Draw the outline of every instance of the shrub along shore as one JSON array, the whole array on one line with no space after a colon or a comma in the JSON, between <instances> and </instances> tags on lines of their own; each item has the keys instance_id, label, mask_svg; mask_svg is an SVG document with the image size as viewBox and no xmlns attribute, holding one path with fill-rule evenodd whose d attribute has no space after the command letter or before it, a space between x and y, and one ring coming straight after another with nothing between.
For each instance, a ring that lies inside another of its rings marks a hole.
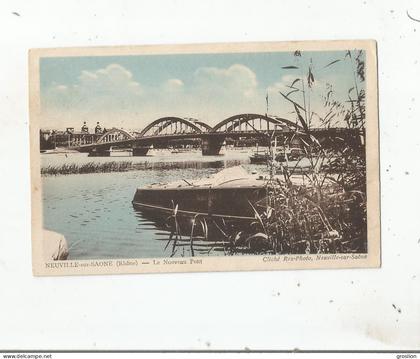
<instances>
[{"instance_id":1,"label":"shrub along shore","mask_svg":"<svg viewBox=\"0 0 420 359\"><path fill-rule=\"evenodd\" d=\"M81 174L94 173L119 172L129 171L133 166L132 162L128 161L112 161L110 162L98 163L90 162L83 164L66 164L54 166L50 165L46 167L41 167L41 176L56 175Z\"/></svg>"}]
</instances>

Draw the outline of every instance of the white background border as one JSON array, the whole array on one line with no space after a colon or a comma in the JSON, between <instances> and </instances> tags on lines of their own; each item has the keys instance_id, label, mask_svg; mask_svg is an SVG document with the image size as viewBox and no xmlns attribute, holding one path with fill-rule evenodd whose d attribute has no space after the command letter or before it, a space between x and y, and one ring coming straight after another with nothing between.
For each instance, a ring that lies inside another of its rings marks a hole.
<instances>
[{"instance_id":1,"label":"white background border","mask_svg":"<svg viewBox=\"0 0 420 359\"><path fill-rule=\"evenodd\" d=\"M419 187L420 55L420 23L409 19L405 11L420 19L420 5L418 0L383 1L379 0L317 1L148 1L4 1L0 5L0 36L2 48L0 59L0 122L2 134L0 149L2 174L0 178L0 349L245 349L420 349L420 266ZM376 39L378 43L382 202L382 269L172 274L40 278L32 277L31 266L27 54L29 47L94 46L247 41L276 41L326 39L359 39Z\"/></svg>"}]
</instances>

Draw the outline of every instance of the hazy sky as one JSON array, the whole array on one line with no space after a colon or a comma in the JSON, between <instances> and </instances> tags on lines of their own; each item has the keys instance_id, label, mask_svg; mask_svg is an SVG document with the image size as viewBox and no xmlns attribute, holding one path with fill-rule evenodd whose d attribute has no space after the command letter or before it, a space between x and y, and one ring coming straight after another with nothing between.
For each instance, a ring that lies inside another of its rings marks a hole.
<instances>
[{"instance_id":1,"label":"hazy sky","mask_svg":"<svg viewBox=\"0 0 420 359\"><path fill-rule=\"evenodd\" d=\"M200 119L212 125L230 116L241 113L266 113L266 94L269 93L269 114L282 116L295 121L291 105L280 96L279 91L289 92L288 86L297 78L305 78L305 87L309 64L311 63L315 81L310 92L311 109L322 116L325 110L322 105L322 96L327 93L327 83L333 86L335 98L344 102L347 98L349 89L354 87L355 81L349 57L345 58L345 51L332 51L328 52L303 52L301 57L294 56L292 52L217 54L149 55L84 57L42 58L40 63L42 119L41 128L52 128L79 127L85 120L91 128L99 121L106 127L123 127L129 129L140 129L158 117L170 116L191 117ZM296 92L291 96L302 104L302 92ZM336 59L342 60L328 67L324 67ZM284 69L285 66L298 66L298 69ZM358 83L359 89L363 85Z\"/></svg>"}]
</instances>

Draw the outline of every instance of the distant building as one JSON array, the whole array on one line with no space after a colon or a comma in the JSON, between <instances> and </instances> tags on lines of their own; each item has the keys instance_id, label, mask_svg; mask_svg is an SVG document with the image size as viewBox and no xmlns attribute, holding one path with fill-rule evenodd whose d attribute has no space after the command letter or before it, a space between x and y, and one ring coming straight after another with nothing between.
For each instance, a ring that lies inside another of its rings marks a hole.
<instances>
[{"instance_id":1,"label":"distant building","mask_svg":"<svg viewBox=\"0 0 420 359\"><path fill-rule=\"evenodd\" d=\"M95 133L89 133L89 129L85 121L82 126L80 131L75 131L74 127L68 127L65 131L51 130L40 130L40 150L43 151L52 149L56 149L58 147L64 148L94 143L98 140L100 136L104 133L105 129L103 131L98 121L95 129Z\"/></svg>"}]
</instances>

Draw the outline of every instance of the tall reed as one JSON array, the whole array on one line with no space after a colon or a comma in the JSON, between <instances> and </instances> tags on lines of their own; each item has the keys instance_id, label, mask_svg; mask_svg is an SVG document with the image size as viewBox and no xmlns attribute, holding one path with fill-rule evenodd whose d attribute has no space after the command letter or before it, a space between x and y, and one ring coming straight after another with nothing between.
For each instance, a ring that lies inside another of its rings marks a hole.
<instances>
[{"instance_id":1,"label":"tall reed","mask_svg":"<svg viewBox=\"0 0 420 359\"><path fill-rule=\"evenodd\" d=\"M132 168L132 162L126 161L112 161L101 163L90 162L83 164L65 164L57 166L50 165L46 167L41 168L41 176L56 175L81 174L94 173L118 172L127 171Z\"/></svg>"},{"instance_id":2,"label":"tall reed","mask_svg":"<svg viewBox=\"0 0 420 359\"><path fill-rule=\"evenodd\" d=\"M255 221L239 229L222 228L225 252L232 254L243 252L255 254L262 253L297 254L367 252L366 194L365 124L364 58L361 51L347 51L343 58L337 59L325 65L323 69L332 67L339 62L346 62L354 80L354 85L348 91L348 99L345 103L335 99L335 92L331 85L326 85L326 92L323 96L325 114L318 114L313 111L312 89L317 78L316 70L311 60L306 68L302 68L301 52L297 50L294 54L294 64L282 67L290 71L301 70L301 74L292 80L287 93L280 92L281 97L290 104L300 128L282 145L291 147L297 138L308 165L305 171L299 171L298 161L293 167L288 163L278 165L274 158L275 152L270 143L269 151L271 155L267 164L270 176L266 184L267 200L264 206L257 207L251 204L255 214ZM326 130L339 124L355 131L357 135L349 137L336 135L328 143L320 141L314 136L313 127L316 120L317 126ZM295 179L297 174L305 179L305 184L297 183ZM266 134L272 138L274 134Z\"/></svg>"}]
</instances>

